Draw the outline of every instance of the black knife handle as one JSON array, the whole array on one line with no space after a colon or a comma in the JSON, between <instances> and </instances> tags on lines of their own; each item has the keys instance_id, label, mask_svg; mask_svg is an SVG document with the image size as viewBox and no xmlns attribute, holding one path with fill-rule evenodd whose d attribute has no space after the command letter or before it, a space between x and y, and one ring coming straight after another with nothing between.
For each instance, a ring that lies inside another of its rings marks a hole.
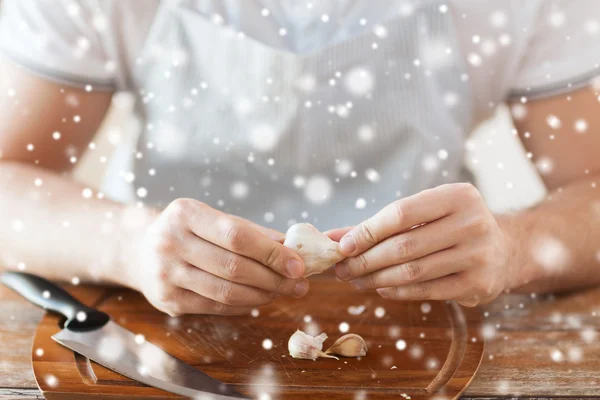
<instances>
[{"instance_id":1,"label":"black knife handle","mask_svg":"<svg viewBox=\"0 0 600 400\"><path fill-rule=\"evenodd\" d=\"M98 328L106 324L110 319L107 314L84 305L74 298L67 292L57 285L43 278L28 273L10 271L2 273L0 281L4 284L31 302L46 309L62 315L67 319L63 327L73 331L86 331Z\"/></svg>"}]
</instances>

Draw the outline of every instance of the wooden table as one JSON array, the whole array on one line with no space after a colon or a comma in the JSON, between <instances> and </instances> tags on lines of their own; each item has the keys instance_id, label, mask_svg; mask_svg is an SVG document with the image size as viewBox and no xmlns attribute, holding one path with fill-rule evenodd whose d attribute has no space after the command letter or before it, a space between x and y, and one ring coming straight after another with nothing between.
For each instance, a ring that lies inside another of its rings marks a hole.
<instances>
[{"instance_id":1,"label":"wooden table","mask_svg":"<svg viewBox=\"0 0 600 400\"><path fill-rule=\"evenodd\" d=\"M544 296L505 295L484 308L487 322L484 327L484 334L488 338L484 360L475 378L465 393L465 399L483 399L513 396L536 398L559 398L563 397L600 398L600 288L562 296ZM43 314L41 310L23 300L6 288L0 285L0 399L42 399L41 392L37 389L31 367L31 348L35 328Z\"/></svg>"}]
</instances>

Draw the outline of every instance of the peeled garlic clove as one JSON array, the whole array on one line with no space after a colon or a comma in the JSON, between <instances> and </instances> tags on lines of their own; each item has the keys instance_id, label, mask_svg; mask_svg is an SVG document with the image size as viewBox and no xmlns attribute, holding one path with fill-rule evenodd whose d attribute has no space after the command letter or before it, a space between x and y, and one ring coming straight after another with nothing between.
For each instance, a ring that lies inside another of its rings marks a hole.
<instances>
[{"instance_id":1,"label":"peeled garlic clove","mask_svg":"<svg viewBox=\"0 0 600 400\"><path fill-rule=\"evenodd\" d=\"M286 233L286 237L284 245L296 251L304 261L305 267L305 277L315 274L322 273L336 263L344 259L344 255L339 251L339 244L320 232L312 225L308 223L298 223L290 227Z\"/></svg>"},{"instance_id":2,"label":"peeled garlic clove","mask_svg":"<svg viewBox=\"0 0 600 400\"><path fill-rule=\"evenodd\" d=\"M327 335L323 333L315 337L309 335L299 330L297 330L290 338L288 341L288 350L290 355L294 358L315 360L319 357L334 358L338 358L326 354L322 352L323 342L327 339Z\"/></svg>"},{"instance_id":3,"label":"peeled garlic clove","mask_svg":"<svg viewBox=\"0 0 600 400\"><path fill-rule=\"evenodd\" d=\"M358 357L365 356L367 352L367 348L366 343L362 337L356 334L351 333L342 336L329 348L324 352L327 354L334 354L347 357Z\"/></svg>"}]
</instances>

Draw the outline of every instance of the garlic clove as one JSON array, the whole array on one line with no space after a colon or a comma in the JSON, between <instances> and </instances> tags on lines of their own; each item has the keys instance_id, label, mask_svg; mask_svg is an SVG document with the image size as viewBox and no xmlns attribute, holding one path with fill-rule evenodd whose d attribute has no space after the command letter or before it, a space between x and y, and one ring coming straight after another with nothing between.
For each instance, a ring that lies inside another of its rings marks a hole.
<instances>
[{"instance_id":1,"label":"garlic clove","mask_svg":"<svg viewBox=\"0 0 600 400\"><path fill-rule=\"evenodd\" d=\"M308 223L299 223L291 226L286 233L284 245L292 249L298 253L303 260L305 265L305 277L315 274L322 273L336 263L346 258L339 250L339 244L320 232L312 225Z\"/></svg>"},{"instance_id":2,"label":"garlic clove","mask_svg":"<svg viewBox=\"0 0 600 400\"><path fill-rule=\"evenodd\" d=\"M290 355L294 358L315 360L319 357L332 358L338 359L337 357L326 354L322 352L323 342L327 339L327 335L323 333L315 337L309 335L299 330L298 330L288 339L288 350Z\"/></svg>"},{"instance_id":3,"label":"garlic clove","mask_svg":"<svg viewBox=\"0 0 600 400\"><path fill-rule=\"evenodd\" d=\"M324 352L327 354L334 354L347 357L358 357L365 356L367 352L367 347L366 343L362 337L356 334L351 333L342 336L329 348Z\"/></svg>"}]
</instances>

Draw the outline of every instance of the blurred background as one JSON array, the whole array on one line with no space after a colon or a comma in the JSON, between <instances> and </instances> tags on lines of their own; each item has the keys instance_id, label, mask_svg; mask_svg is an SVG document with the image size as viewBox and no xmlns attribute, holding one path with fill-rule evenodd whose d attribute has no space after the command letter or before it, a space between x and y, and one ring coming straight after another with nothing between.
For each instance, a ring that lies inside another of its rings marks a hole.
<instances>
[{"instance_id":1,"label":"blurred background","mask_svg":"<svg viewBox=\"0 0 600 400\"><path fill-rule=\"evenodd\" d=\"M546 190L533 164L529 161L519 140L514 134L509 110L502 105L497 111L495 117L480 125L472 134L466 145L467 149L464 162L476 178L478 187L492 210L498 212L521 209L533 205L545 196ZM116 148L135 148L134 144L142 126L133 113L135 97L128 93L122 92L115 95L112 102L112 107L95 138L95 145L80 159L74 172L76 179L94 188L101 189L104 175ZM1 82L0 87L10 87L10 82ZM0 0L0 15L2 11L2 0ZM0 81L4 78L0 75Z\"/></svg>"},{"instance_id":2,"label":"blurred background","mask_svg":"<svg viewBox=\"0 0 600 400\"><path fill-rule=\"evenodd\" d=\"M468 141L466 154L464 162L473 172L477 180L477 185L492 210L498 212L520 209L533 205L545 196L546 190L533 164L528 160L518 137L514 135L509 110L503 106L498 109L495 117L479 126ZM116 146L133 146L141 125L133 113L134 97L127 92L114 95L111 109L95 139L95 148L88 151L79 162L75 172L77 179L93 187L100 188L107 164Z\"/></svg>"}]
</instances>

